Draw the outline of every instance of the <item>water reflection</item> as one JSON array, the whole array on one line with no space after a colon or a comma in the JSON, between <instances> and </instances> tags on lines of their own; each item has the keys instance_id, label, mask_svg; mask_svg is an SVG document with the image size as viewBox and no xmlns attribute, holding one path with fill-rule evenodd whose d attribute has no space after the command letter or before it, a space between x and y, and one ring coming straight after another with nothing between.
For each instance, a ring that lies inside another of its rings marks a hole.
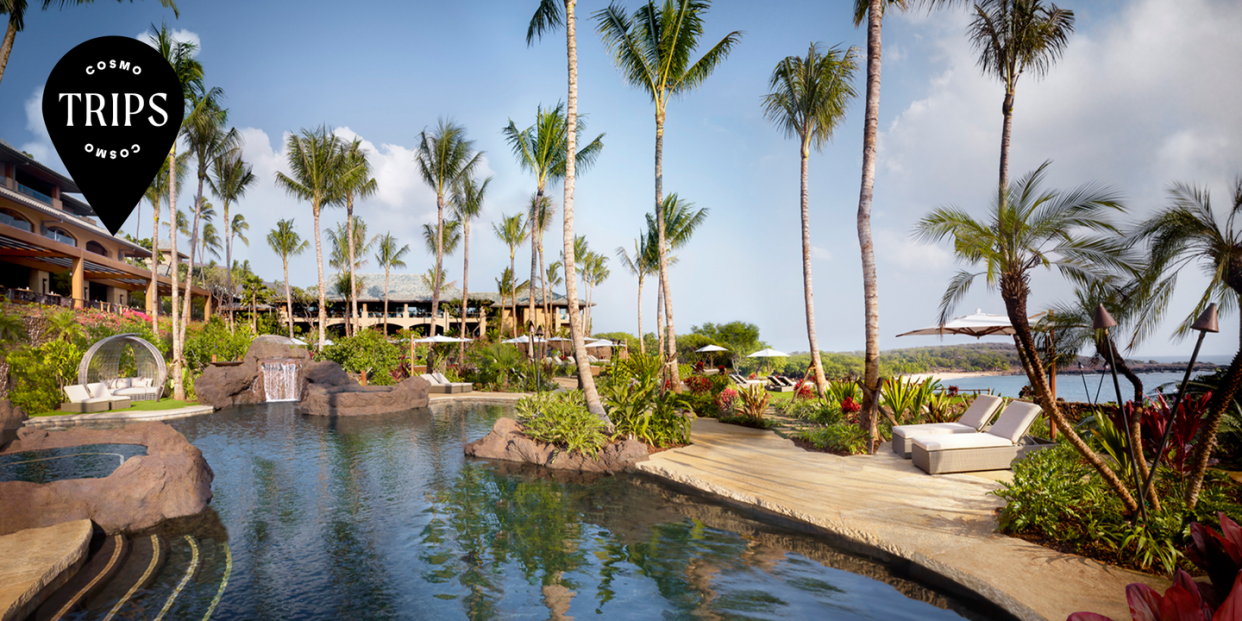
<instances>
[{"instance_id":1,"label":"water reflection","mask_svg":"<svg viewBox=\"0 0 1242 621\"><path fill-rule=\"evenodd\" d=\"M760 524L733 510L672 491L639 477L573 477L506 464L464 460L462 445L485 434L503 408L448 406L375 417L330 419L297 417L289 403L231 409L173 423L202 451L215 472L213 511L217 521L195 537L213 542L227 530L232 574L211 619L583 619L596 617L630 619L839 618L846 619L957 618L952 599L892 575L883 566L842 553L817 540ZM203 618L210 600L196 595L184 600L200 607L175 618ZM181 553L169 557L168 575L183 575L189 560ZM212 570L203 577L222 581L214 548Z\"/></svg>"}]
</instances>

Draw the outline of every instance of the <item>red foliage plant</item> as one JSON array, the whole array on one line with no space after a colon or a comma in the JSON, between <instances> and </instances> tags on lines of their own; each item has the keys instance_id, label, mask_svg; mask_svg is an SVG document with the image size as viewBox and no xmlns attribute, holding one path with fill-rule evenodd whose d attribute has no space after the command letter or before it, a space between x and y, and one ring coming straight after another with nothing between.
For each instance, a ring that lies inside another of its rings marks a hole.
<instances>
[{"instance_id":1,"label":"red foliage plant","mask_svg":"<svg viewBox=\"0 0 1242 621\"><path fill-rule=\"evenodd\" d=\"M795 398L799 400L806 400L814 398L815 394L815 391L811 384L804 379L797 381L795 388Z\"/></svg>"},{"instance_id":2,"label":"red foliage plant","mask_svg":"<svg viewBox=\"0 0 1242 621\"><path fill-rule=\"evenodd\" d=\"M708 377L697 375L685 379L683 383L690 389L693 394L702 394L710 392L713 386L712 382Z\"/></svg>"},{"instance_id":3,"label":"red foliage plant","mask_svg":"<svg viewBox=\"0 0 1242 621\"><path fill-rule=\"evenodd\" d=\"M1176 472L1185 474L1189 466L1188 461L1192 451L1194 440L1205 415L1211 395L1211 391L1199 396L1186 396L1178 406L1176 416L1171 415L1170 408L1162 395L1158 395L1148 406L1140 409L1142 417L1144 447L1150 455L1154 456L1160 440L1171 420L1173 427L1169 442L1166 448L1166 459ZM1134 417L1134 409L1132 403L1127 403L1127 413Z\"/></svg>"},{"instance_id":4,"label":"red foliage plant","mask_svg":"<svg viewBox=\"0 0 1242 621\"><path fill-rule=\"evenodd\" d=\"M861 405L855 402L852 398L847 396L841 401L841 409L843 413L850 414L861 412Z\"/></svg>"},{"instance_id":5,"label":"red foliage plant","mask_svg":"<svg viewBox=\"0 0 1242 621\"><path fill-rule=\"evenodd\" d=\"M732 388L726 388L715 397L715 402L720 412L728 412L732 411L738 392Z\"/></svg>"}]
</instances>

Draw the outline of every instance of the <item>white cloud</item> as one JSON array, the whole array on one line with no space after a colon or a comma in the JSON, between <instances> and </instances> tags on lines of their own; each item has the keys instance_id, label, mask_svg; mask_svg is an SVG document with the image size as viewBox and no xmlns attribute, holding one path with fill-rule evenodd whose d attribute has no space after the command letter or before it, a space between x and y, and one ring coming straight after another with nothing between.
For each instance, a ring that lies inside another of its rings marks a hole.
<instances>
[{"instance_id":1,"label":"white cloud","mask_svg":"<svg viewBox=\"0 0 1242 621\"><path fill-rule=\"evenodd\" d=\"M68 174L52 143L42 116L42 102L44 90L44 86L38 86L25 102L26 128L35 136L35 140L22 143L19 148L33 156L35 160L63 173Z\"/></svg>"},{"instance_id":2,"label":"white cloud","mask_svg":"<svg viewBox=\"0 0 1242 621\"><path fill-rule=\"evenodd\" d=\"M812 245L811 247L810 254L813 259L828 261L833 258L832 254L826 249L822 247Z\"/></svg>"},{"instance_id":3,"label":"white cloud","mask_svg":"<svg viewBox=\"0 0 1242 621\"><path fill-rule=\"evenodd\" d=\"M200 36L196 33L186 29L175 29L171 31L173 41L193 44L195 47L194 55L196 56L202 52L201 40ZM149 29L135 35L135 38L154 47L153 40L157 33Z\"/></svg>"}]
</instances>

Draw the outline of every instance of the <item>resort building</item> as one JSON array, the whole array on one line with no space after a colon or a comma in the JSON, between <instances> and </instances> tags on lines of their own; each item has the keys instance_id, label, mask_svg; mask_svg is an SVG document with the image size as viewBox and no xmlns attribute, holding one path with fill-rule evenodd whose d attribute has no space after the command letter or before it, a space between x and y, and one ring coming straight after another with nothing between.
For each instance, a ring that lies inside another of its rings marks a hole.
<instances>
[{"instance_id":1,"label":"resort building","mask_svg":"<svg viewBox=\"0 0 1242 621\"><path fill-rule=\"evenodd\" d=\"M439 314L433 321L431 314L432 289L424 283L421 275L392 273L389 277L387 326L389 334L405 329L418 329L424 334L429 334L431 325L438 325L437 334L460 328L461 290L454 281L442 287ZM466 317L466 336L475 338L488 328L488 322L501 322L506 331L513 329L514 321L510 300L502 302L498 293L470 291ZM568 302L565 296L550 291L548 298L549 313L545 317L542 296L535 294L536 308L533 316L529 315L529 294L517 295L518 306L516 317L520 332L530 321L549 326L554 333L569 327ZM361 327L384 326L384 289L385 275L381 273L359 273L358 309ZM326 327L341 326L337 331L341 331L351 308L346 297L333 290L327 294ZM294 301L294 323L310 331L317 320L317 310L310 306ZM270 301L284 312L283 284L274 283L272 289L280 293ZM581 313L588 305L580 300L577 309ZM239 302L238 310L242 310L245 302Z\"/></svg>"},{"instance_id":2,"label":"resort building","mask_svg":"<svg viewBox=\"0 0 1242 621\"><path fill-rule=\"evenodd\" d=\"M149 267L150 251L125 239L113 236L98 222L96 214L87 203L71 194L81 194L73 180L36 161L0 139L0 291L11 300L79 308L91 307L118 313L130 307L132 291L145 291L146 311L150 311L155 299L154 290L158 286L159 295L171 296L170 278L163 274L153 281ZM206 299L205 314L210 315L210 297L204 288L191 287L191 295Z\"/></svg>"}]
</instances>

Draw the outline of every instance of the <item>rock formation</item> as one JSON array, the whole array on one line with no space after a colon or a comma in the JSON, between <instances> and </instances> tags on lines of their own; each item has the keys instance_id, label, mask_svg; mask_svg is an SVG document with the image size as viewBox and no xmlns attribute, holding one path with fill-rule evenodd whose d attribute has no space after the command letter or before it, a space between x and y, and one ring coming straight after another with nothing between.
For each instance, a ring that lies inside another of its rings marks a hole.
<instances>
[{"instance_id":1,"label":"rock formation","mask_svg":"<svg viewBox=\"0 0 1242 621\"><path fill-rule=\"evenodd\" d=\"M16 437L18 429L22 428L28 417L26 413L20 407L14 406L7 400L0 400L0 450L4 449L8 443Z\"/></svg>"},{"instance_id":2,"label":"rock formation","mask_svg":"<svg viewBox=\"0 0 1242 621\"><path fill-rule=\"evenodd\" d=\"M147 446L147 455L131 457L106 478L86 479L67 479L44 484L0 481L0 535L81 519L91 519L109 534L133 532L156 525L167 519L197 514L206 509L212 497L211 485L214 475L199 449L190 444L181 433L163 422L133 423L117 429L75 429L51 432L32 428L20 429L17 440L1 452L6 453L97 444L134 444Z\"/></svg>"},{"instance_id":3,"label":"rock formation","mask_svg":"<svg viewBox=\"0 0 1242 621\"><path fill-rule=\"evenodd\" d=\"M428 394L430 383L418 377L409 378L393 386L362 386L346 377L349 383L307 382L297 409L300 414L314 416L356 416L392 413L428 406ZM331 369L318 365L332 365L343 377L344 373L334 362L321 363L307 372L308 377L322 375L326 377L333 373Z\"/></svg>"},{"instance_id":4,"label":"rock formation","mask_svg":"<svg viewBox=\"0 0 1242 621\"><path fill-rule=\"evenodd\" d=\"M301 347L286 345L261 336L253 341L246 353L241 364L236 366L208 366L195 382L195 393L200 403L219 409L232 405L265 403L267 399L265 388L261 376L261 361L276 359L296 361L299 365L299 380L305 383L307 366L311 364L307 350Z\"/></svg>"},{"instance_id":5,"label":"rock formation","mask_svg":"<svg viewBox=\"0 0 1242 621\"><path fill-rule=\"evenodd\" d=\"M639 441L630 439L608 445L592 458L577 452L568 453L553 445L533 440L522 433L520 424L510 418L502 418L497 421L489 434L481 439L466 445L465 452L466 456L530 463L550 468L590 472L620 472L633 464L647 459L648 453L646 445Z\"/></svg>"}]
</instances>

